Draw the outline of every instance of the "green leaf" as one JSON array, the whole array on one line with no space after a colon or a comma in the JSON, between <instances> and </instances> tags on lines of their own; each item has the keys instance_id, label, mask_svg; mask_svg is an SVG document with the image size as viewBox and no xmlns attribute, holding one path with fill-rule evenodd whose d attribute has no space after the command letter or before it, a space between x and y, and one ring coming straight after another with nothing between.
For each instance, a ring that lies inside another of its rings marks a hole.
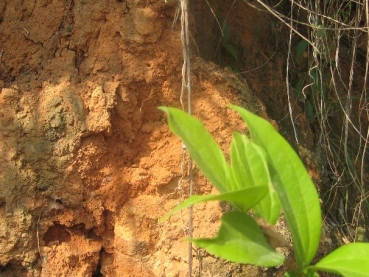
<instances>
[{"instance_id":1,"label":"green leaf","mask_svg":"<svg viewBox=\"0 0 369 277\"><path fill-rule=\"evenodd\" d=\"M223 46L228 54L236 61L238 60L238 52L236 48L231 44L227 43L228 44L223 44Z\"/></svg>"},{"instance_id":2,"label":"green leaf","mask_svg":"<svg viewBox=\"0 0 369 277\"><path fill-rule=\"evenodd\" d=\"M158 108L168 114L168 120L170 128L173 132L175 134L181 138L186 146L192 157L201 171L213 184L220 192L224 192L229 191L228 182L229 176L228 178L229 167L223 154L223 153L215 141L200 121L188 114L176 108L160 107Z\"/></svg>"},{"instance_id":3,"label":"green leaf","mask_svg":"<svg viewBox=\"0 0 369 277\"><path fill-rule=\"evenodd\" d=\"M300 277L299 274L296 273L292 271L288 271L290 272L286 272L283 276L284 277Z\"/></svg>"},{"instance_id":4,"label":"green leaf","mask_svg":"<svg viewBox=\"0 0 369 277\"><path fill-rule=\"evenodd\" d=\"M224 34L223 40L223 44L227 44L230 40L231 34L230 26L228 22L226 20L223 30L223 36Z\"/></svg>"},{"instance_id":5,"label":"green leaf","mask_svg":"<svg viewBox=\"0 0 369 277\"><path fill-rule=\"evenodd\" d=\"M301 78L300 77L294 85L294 91L293 89L295 96L295 98L298 100L302 98L303 97L302 93L303 85L303 79Z\"/></svg>"},{"instance_id":6,"label":"green leaf","mask_svg":"<svg viewBox=\"0 0 369 277\"><path fill-rule=\"evenodd\" d=\"M318 247L321 231L321 214L319 200L317 192L304 166L296 153L288 143L274 128L270 123L246 110L233 105L230 107L239 112L246 123L252 137L253 142L262 147L266 154L273 184L278 194L285 216L290 228L293 240L297 265L301 272L309 264L315 255Z\"/></svg>"},{"instance_id":7,"label":"green leaf","mask_svg":"<svg viewBox=\"0 0 369 277\"><path fill-rule=\"evenodd\" d=\"M302 56L303 54L306 50L308 46L308 42L306 40L302 39L297 45L296 47L295 56L296 59Z\"/></svg>"},{"instance_id":8,"label":"green leaf","mask_svg":"<svg viewBox=\"0 0 369 277\"><path fill-rule=\"evenodd\" d=\"M314 34L318 37L323 38L327 35L327 31L324 25L323 24L319 24L314 26L312 24L311 28L312 26L314 30Z\"/></svg>"},{"instance_id":9,"label":"green leaf","mask_svg":"<svg viewBox=\"0 0 369 277\"><path fill-rule=\"evenodd\" d=\"M252 187L258 184L261 184L267 186L269 179L269 173L266 167L265 161L263 159L265 158L259 153L263 150L259 149L257 145L249 141L248 137L237 132L234 132L232 141L231 146L231 174L233 178L235 187L239 189L243 187Z\"/></svg>"},{"instance_id":10,"label":"green leaf","mask_svg":"<svg viewBox=\"0 0 369 277\"><path fill-rule=\"evenodd\" d=\"M302 275L293 271L290 271L286 273L282 276L287 277L301 277ZM315 272L309 272L306 274L302 276L306 277L319 277L319 274Z\"/></svg>"},{"instance_id":11,"label":"green leaf","mask_svg":"<svg viewBox=\"0 0 369 277\"><path fill-rule=\"evenodd\" d=\"M211 201L227 201L236 204L237 207L241 207L242 211L246 212L254 206L266 195L267 191L267 186L257 186L248 188L234 191L217 195L195 195L188 198L173 209L158 221L162 222L169 218L173 214L178 211L185 208L197 203Z\"/></svg>"},{"instance_id":12,"label":"green leaf","mask_svg":"<svg viewBox=\"0 0 369 277\"><path fill-rule=\"evenodd\" d=\"M248 215L242 212L235 211L224 214L221 219L222 223L218 233L216 237L211 239L192 239L193 242L200 247L205 249L210 253L232 262L250 264L267 267L281 265L284 260L284 256L270 247L256 222Z\"/></svg>"},{"instance_id":13,"label":"green leaf","mask_svg":"<svg viewBox=\"0 0 369 277\"><path fill-rule=\"evenodd\" d=\"M306 106L306 112L310 121L310 122L314 122L315 116L314 107L310 100L308 99L307 98L305 102Z\"/></svg>"},{"instance_id":14,"label":"green leaf","mask_svg":"<svg viewBox=\"0 0 369 277\"><path fill-rule=\"evenodd\" d=\"M253 208L257 216L261 217L269 223L274 225L278 219L280 210L280 205L277 194L271 182L264 152L259 146L249 140L246 135L241 135L240 133L234 132L231 147L231 169L234 182L239 189L241 188L257 186L265 186L269 187L267 195Z\"/></svg>"},{"instance_id":15,"label":"green leaf","mask_svg":"<svg viewBox=\"0 0 369 277\"><path fill-rule=\"evenodd\" d=\"M315 265L313 266L309 266L308 269L311 269L324 271L342 275L342 276L353 277L369 277L369 243L352 243L343 246L335 250L326 256Z\"/></svg>"}]
</instances>

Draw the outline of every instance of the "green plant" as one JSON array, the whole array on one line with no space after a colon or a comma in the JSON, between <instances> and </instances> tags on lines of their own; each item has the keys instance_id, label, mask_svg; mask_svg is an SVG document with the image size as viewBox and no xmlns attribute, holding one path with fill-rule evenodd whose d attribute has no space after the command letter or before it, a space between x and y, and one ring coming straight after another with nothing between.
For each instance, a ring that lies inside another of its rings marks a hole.
<instances>
[{"instance_id":1,"label":"green plant","mask_svg":"<svg viewBox=\"0 0 369 277\"><path fill-rule=\"evenodd\" d=\"M231 29L229 24L227 20L224 20L224 22L221 31L222 36L218 42L218 44L216 50L215 49L216 55L216 60L219 65L227 67L230 69L234 71L238 71L237 65L239 61L239 52L234 43L232 42L231 37Z\"/></svg>"},{"instance_id":2,"label":"green plant","mask_svg":"<svg viewBox=\"0 0 369 277\"><path fill-rule=\"evenodd\" d=\"M201 122L184 112L174 108L160 107L168 116L169 125L172 131L182 139L198 167L219 191L219 195L192 196L173 209L160 220L165 220L175 212L196 203L216 200L229 202L236 210L223 214L221 221L221 226L216 237L208 238L192 239L193 243L209 252L229 261L269 267L281 265L284 261L285 257L270 245L258 223L261 220L271 225L275 225L278 219L282 208L291 232L297 269L288 271L285 276L319 276L317 271L331 272L345 276L369 276L369 244L363 243L353 243L339 248L326 256L314 265L311 263L317 251L320 239L322 219L318 194L302 162L292 148L270 123L242 108L232 105L231 108L237 111L246 123L251 136L234 132L230 152L230 163L227 162L221 150L212 137L205 129ZM248 213L252 209L254 217Z\"/></svg>"},{"instance_id":3,"label":"green plant","mask_svg":"<svg viewBox=\"0 0 369 277\"><path fill-rule=\"evenodd\" d=\"M222 41L222 47L225 49L226 53L236 61L238 61L238 52L234 45L232 44L231 39L231 31L229 23L226 21L224 25L223 32L224 35Z\"/></svg>"}]
</instances>

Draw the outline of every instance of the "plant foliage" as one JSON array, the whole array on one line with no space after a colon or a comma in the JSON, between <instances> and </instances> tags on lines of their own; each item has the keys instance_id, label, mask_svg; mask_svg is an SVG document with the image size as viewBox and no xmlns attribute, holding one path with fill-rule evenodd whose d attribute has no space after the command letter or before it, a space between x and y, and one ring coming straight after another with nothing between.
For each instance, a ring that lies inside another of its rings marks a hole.
<instances>
[{"instance_id":1,"label":"plant foliage","mask_svg":"<svg viewBox=\"0 0 369 277\"><path fill-rule=\"evenodd\" d=\"M237 211L227 212L222 216L220 228L216 237L193 239L195 244L220 257L233 262L244 263L260 266L277 266L284 262L284 257L272 247L264 234L263 227L257 224L262 220L270 224L275 224L282 208L291 232L295 257L298 268L298 273L290 272L285 276L318 276L316 270L336 273L345 276L368 276L369 268L369 256L364 254L369 252L369 244L357 243L344 246L332 252L314 265L310 265L317 251L320 239L321 227L321 213L318 194L303 164L296 153L283 137L279 134L269 122L240 107L231 105L231 108L237 111L246 123L251 137L235 132L232 137L230 163L227 162L221 150L212 137L205 129L201 122L184 112L174 108L160 107L168 116L169 125L172 131L182 139L198 167L219 191L220 195L193 196L172 210L162 221L178 210L199 202L218 200L230 202ZM254 218L246 212L253 210Z\"/></svg>"}]
</instances>

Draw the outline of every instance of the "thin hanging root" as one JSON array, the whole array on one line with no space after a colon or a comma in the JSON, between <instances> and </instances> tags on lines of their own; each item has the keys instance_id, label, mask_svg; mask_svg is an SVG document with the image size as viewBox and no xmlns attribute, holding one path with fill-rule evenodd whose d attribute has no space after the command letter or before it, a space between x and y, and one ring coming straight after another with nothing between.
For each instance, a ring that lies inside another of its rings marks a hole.
<instances>
[{"instance_id":1,"label":"thin hanging root","mask_svg":"<svg viewBox=\"0 0 369 277\"><path fill-rule=\"evenodd\" d=\"M182 80L182 85L181 89L180 102L184 111L185 109L185 104L183 100L184 93L187 92L187 111L190 115L192 113L191 96L191 80L190 47L190 36L188 18L188 0L180 0L181 22L181 38L183 55ZM192 159L190 156L189 165L189 196L191 197L193 193L193 170ZM192 239L193 233L193 210L191 205L189 211L188 234L190 239ZM192 244L193 243L189 242L188 251L188 276L191 277L192 275ZM184 152L186 149L182 147Z\"/></svg>"}]
</instances>

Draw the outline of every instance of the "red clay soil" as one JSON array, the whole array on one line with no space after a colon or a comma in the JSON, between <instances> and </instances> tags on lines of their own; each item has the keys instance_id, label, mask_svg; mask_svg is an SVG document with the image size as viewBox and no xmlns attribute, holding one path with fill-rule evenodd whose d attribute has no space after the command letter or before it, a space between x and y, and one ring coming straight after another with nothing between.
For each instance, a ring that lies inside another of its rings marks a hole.
<instances>
[{"instance_id":1,"label":"red clay soil","mask_svg":"<svg viewBox=\"0 0 369 277\"><path fill-rule=\"evenodd\" d=\"M156 108L162 105L180 107L182 54L179 25L172 26L176 4L166 4L163 0L99 1L20 1L6 0L0 2L0 210L0 276L186 276L188 268L188 244L183 240L188 234L188 211L179 212L163 223L158 223L158 219L188 195L188 182L181 169L182 147L180 140L173 135L168 128L165 115ZM234 112L225 106L230 103L241 104L267 118L263 104L252 95L247 85L233 73L194 56L192 62L193 110L227 153L233 130L245 132L245 126ZM226 263L202 251L193 251L194 276L265 276L269 271ZM194 236L212 236L216 233L222 208L217 202L194 206ZM195 194L216 192L195 168ZM268 276L278 276L275 271Z\"/></svg>"}]
</instances>

